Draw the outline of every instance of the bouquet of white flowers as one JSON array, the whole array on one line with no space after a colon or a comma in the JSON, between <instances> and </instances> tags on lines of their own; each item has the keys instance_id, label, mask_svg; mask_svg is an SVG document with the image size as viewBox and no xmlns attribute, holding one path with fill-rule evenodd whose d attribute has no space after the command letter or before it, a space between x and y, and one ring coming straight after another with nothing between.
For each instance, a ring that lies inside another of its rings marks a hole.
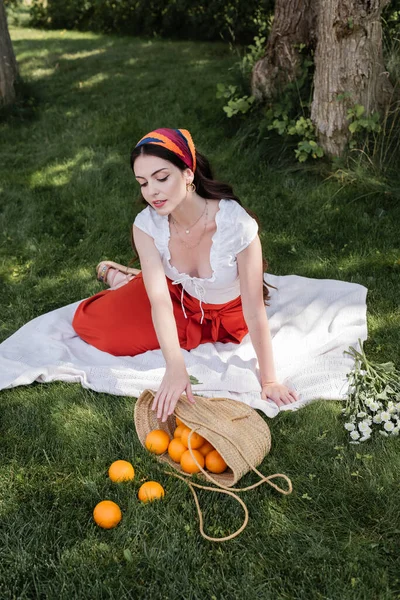
<instances>
[{"instance_id":1,"label":"bouquet of white flowers","mask_svg":"<svg viewBox=\"0 0 400 600\"><path fill-rule=\"evenodd\" d=\"M353 370L346 375L349 382L346 405L342 412L346 419L345 428L349 432L352 445L368 440L375 431L386 437L399 435L400 429L400 374L392 362L378 364L368 360L362 347L362 341L358 340L361 349L361 353L350 347L350 352L344 352L354 358L355 364Z\"/></svg>"}]
</instances>

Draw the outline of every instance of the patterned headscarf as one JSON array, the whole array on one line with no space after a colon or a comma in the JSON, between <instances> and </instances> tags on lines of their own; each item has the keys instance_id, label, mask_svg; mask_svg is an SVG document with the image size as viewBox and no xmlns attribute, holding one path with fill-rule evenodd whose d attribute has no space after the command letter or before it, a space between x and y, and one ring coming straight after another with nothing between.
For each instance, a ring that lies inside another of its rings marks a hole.
<instances>
[{"instance_id":1,"label":"patterned headscarf","mask_svg":"<svg viewBox=\"0 0 400 600\"><path fill-rule=\"evenodd\" d=\"M154 144L162 146L168 149L178 156L193 172L195 172L196 166L195 146L191 135L189 131L185 129L179 129L161 128L152 131L147 134L136 144L135 148L140 146L143 144Z\"/></svg>"}]
</instances>

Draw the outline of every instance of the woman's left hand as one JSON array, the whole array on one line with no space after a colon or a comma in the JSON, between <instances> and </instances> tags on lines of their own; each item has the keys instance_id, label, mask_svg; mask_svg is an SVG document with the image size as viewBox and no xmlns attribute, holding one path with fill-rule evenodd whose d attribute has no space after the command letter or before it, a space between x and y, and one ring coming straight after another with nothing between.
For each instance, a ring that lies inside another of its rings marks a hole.
<instances>
[{"instance_id":1,"label":"woman's left hand","mask_svg":"<svg viewBox=\"0 0 400 600\"><path fill-rule=\"evenodd\" d=\"M269 399L273 401L278 407L281 406L291 404L299 399L298 393L290 389L284 385L276 382L263 386L261 394L261 398L265 400Z\"/></svg>"}]
</instances>

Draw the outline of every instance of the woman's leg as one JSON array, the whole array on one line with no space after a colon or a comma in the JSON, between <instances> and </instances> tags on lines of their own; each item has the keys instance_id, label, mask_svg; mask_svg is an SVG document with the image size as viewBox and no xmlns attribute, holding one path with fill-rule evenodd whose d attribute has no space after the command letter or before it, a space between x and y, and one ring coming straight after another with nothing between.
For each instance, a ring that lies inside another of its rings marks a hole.
<instances>
[{"instance_id":1,"label":"woman's leg","mask_svg":"<svg viewBox=\"0 0 400 600\"><path fill-rule=\"evenodd\" d=\"M153 326L151 314L151 306L144 285L141 271L137 276L117 289L104 290L80 303L75 313L72 324L75 331L87 343L101 350L117 356L133 356L150 350L159 348L158 340Z\"/></svg>"}]
</instances>

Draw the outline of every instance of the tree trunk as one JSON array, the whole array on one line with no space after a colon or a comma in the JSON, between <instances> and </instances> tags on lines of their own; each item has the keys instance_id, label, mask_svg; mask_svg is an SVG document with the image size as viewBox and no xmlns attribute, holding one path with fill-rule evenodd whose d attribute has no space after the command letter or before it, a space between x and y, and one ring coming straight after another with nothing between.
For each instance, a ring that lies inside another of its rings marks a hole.
<instances>
[{"instance_id":1,"label":"tree trunk","mask_svg":"<svg viewBox=\"0 0 400 600\"><path fill-rule=\"evenodd\" d=\"M8 29L5 9L4 7L3 0L0 0L0 106L11 104L15 99L15 88L14 86L18 76L18 69Z\"/></svg>"},{"instance_id":2,"label":"tree trunk","mask_svg":"<svg viewBox=\"0 0 400 600\"><path fill-rule=\"evenodd\" d=\"M365 106L365 117L386 107L393 91L384 68L382 49L381 11L391 0L277 0L273 27L267 43L266 54L254 67L252 77L252 94L259 99L274 99L281 93L283 85L296 78L299 71L299 56L295 44L303 43L314 48L315 72L311 118L317 130L318 142L328 156L341 156L350 137L347 109L358 104Z\"/></svg>"},{"instance_id":3,"label":"tree trunk","mask_svg":"<svg viewBox=\"0 0 400 600\"><path fill-rule=\"evenodd\" d=\"M318 141L328 156L341 156L349 139L349 122L346 118L347 110L357 104L364 106L366 116L375 111L381 111L389 102L393 89L388 79L383 62L381 15L382 9L390 0L321 0L317 25L317 37L318 41L315 52L314 94L311 110L311 118L318 131ZM344 95L344 99L338 100L338 95Z\"/></svg>"},{"instance_id":4,"label":"tree trunk","mask_svg":"<svg viewBox=\"0 0 400 600\"><path fill-rule=\"evenodd\" d=\"M311 8L314 0L276 0L273 25L267 43L265 56L255 63L252 74L252 93L258 100L274 98L281 93L286 84L298 78L300 74L300 54L295 45L302 44L309 45L312 38L313 26L313 14Z\"/></svg>"}]
</instances>

